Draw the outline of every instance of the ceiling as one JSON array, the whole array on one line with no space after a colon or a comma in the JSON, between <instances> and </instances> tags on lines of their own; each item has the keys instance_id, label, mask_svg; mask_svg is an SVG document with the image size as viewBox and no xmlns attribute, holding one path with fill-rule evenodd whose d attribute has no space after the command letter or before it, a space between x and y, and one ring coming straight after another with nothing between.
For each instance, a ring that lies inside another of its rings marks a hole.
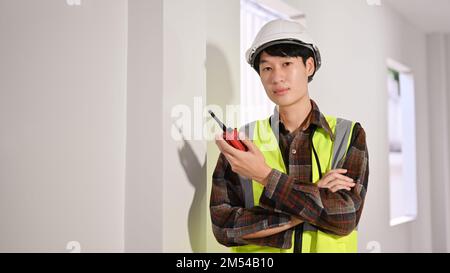
<instances>
[{"instance_id":1,"label":"ceiling","mask_svg":"<svg viewBox=\"0 0 450 273\"><path fill-rule=\"evenodd\" d=\"M426 33L450 33L450 0L382 0L382 4L386 4L402 15L408 21Z\"/></svg>"}]
</instances>

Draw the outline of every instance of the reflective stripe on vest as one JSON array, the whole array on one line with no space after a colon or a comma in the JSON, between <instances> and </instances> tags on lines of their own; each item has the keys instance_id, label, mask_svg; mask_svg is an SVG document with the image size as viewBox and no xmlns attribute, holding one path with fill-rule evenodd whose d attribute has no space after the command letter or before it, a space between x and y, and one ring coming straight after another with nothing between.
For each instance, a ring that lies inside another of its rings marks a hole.
<instances>
[{"instance_id":1,"label":"reflective stripe on vest","mask_svg":"<svg viewBox=\"0 0 450 273\"><path fill-rule=\"evenodd\" d=\"M334 142L323 128L317 128L312 140L318 155L323 175L332 169L341 168L344 162L345 156L349 146L354 125L352 121L326 116L326 119L335 137ZM357 230L346 236L339 236L326 233L319 230L314 226L308 223L304 223L302 239L302 253L308 253L331 252L357 252ZM278 120L272 120L271 126L268 119L251 123L244 128L246 135L251 136L254 143L262 152L268 165L272 168L279 170L280 172L287 173L279 146L278 141L278 135L273 133L278 131ZM241 184L244 192L245 204L246 208L250 208L259 205L259 200L264 188L260 183L240 176ZM276 248L251 245L232 247L232 252L243 252L247 253L258 252L292 253L294 246L294 233L292 239L292 245L290 249L280 248ZM312 160L312 176L314 184L319 181L318 167L316 161ZM311 150L312 159L314 159L314 155Z\"/></svg>"}]
</instances>

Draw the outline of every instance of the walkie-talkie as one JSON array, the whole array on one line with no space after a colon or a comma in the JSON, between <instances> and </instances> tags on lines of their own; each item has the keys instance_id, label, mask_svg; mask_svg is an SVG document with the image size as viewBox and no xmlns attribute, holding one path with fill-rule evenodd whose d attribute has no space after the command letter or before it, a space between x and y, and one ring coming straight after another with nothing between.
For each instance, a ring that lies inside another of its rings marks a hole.
<instances>
[{"instance_id":1,"label":"walkie-talkie","mask_svg":"<svg viewBox=\"0 0 450 273\"><path fill-rule=\"evenodd\" d=\"M222 129L224 133L223 132L223 137L225 141L233 147L239 150L244 151L248 151L248 149L241 140L240 141L238 135L239 135L238 131L236 128L232 129L228 127L219 120L214 113L210 110L209 111L208 111L212 117L213 117Z\"/></svg>"}]
</instances>

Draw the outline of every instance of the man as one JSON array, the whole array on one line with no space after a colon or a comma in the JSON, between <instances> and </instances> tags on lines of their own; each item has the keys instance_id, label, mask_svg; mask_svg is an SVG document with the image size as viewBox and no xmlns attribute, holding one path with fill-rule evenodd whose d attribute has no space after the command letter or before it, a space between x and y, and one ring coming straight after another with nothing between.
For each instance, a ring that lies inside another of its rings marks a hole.
<instances>
[{"instance_id":1,"label":"man","mask_svg":"<svg viewBox=\"0 0 450 273\"><path fill-rule=\"evenodd\" d=\"M322 114L315 102L309 98L308 84L321 65L319 49L312 43L301 24L285 20L275 20L265 25L258 34L251 49L247 50L247 61L259 75L268 97L277 105L274 113L270 118L248 124L243 128L247 136L241 132L240 136L248 151L239 151L228 144L221 136L216 138L216 143L221 152L213 177L210 205L213 232L218 242L237 252L357 252L357 227L363 207L369 176L368 155L364 131L360 124Z\"/></svg>"}]
</instances>

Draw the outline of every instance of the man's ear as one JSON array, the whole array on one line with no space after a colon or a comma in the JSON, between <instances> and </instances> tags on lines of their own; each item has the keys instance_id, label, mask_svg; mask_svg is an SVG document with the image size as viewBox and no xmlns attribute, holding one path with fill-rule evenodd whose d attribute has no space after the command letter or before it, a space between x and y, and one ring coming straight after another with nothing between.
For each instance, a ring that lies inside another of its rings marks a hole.
<instances>
[{"instance_id":1,"label":"man's ear","mask_svg":"<svg viewBox=\"0 0 450 273\"><path fill-rule=\"evenodd\" d=\"M306 71L308 76L310 76L314 74L315 68L315 63L313 57L309 57L306 62Z\"/></svg>"}]
</instances>

